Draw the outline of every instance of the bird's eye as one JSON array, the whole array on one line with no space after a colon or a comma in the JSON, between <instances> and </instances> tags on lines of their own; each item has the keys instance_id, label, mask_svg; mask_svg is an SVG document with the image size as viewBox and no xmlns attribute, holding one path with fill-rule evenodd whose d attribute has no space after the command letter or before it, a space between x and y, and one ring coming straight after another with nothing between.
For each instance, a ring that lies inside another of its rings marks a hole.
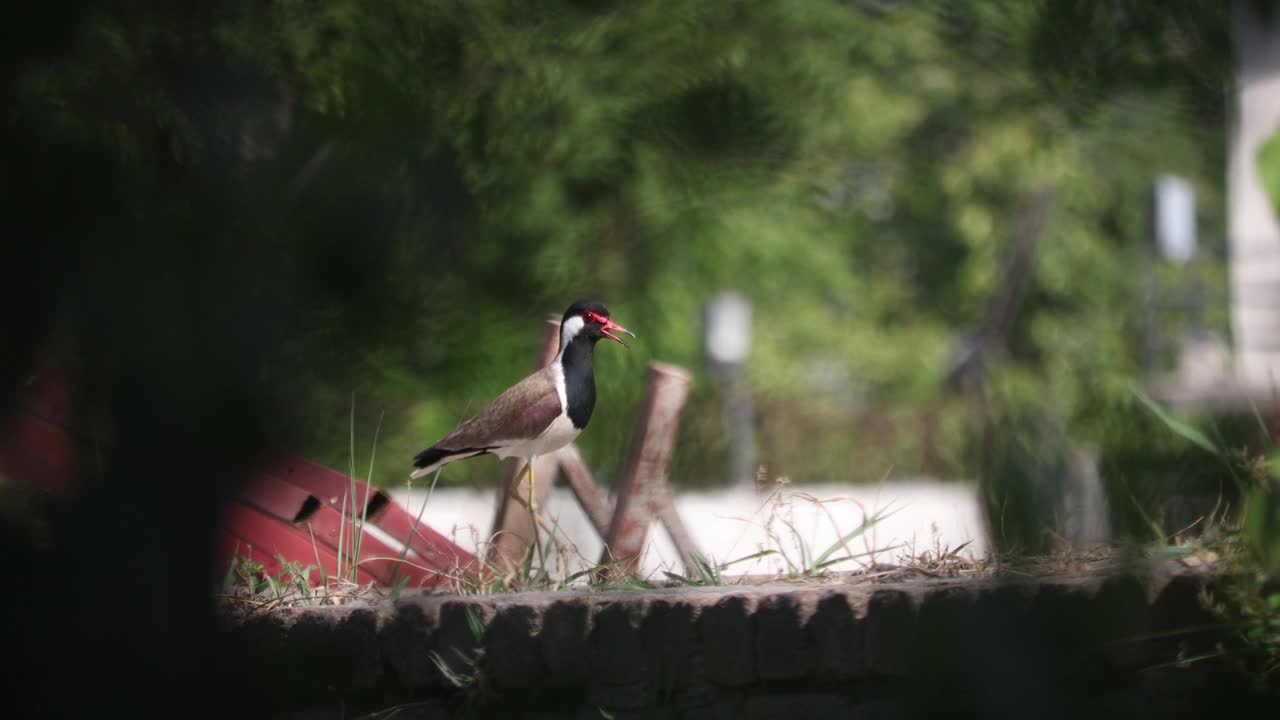
<instances>
[{"instance_id":1,"label":"bird's eye","mask_svg":"<svg viewBox=\"0 0 1280 720\"><path fill-rule=\"evenodd\" d=\"M585 322L590 323L594 322L598 322L598 317L593 312L587 311L583 316Z\"/></svg>"}]
</instances>

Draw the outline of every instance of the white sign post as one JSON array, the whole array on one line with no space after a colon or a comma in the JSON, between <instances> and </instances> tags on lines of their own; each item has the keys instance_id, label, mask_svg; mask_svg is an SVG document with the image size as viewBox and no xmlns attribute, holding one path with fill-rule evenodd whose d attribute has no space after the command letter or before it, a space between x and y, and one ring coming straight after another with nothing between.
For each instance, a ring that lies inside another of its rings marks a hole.
<instances>
[{"instance_id":1,"label":"white sign post","mask_svg":"<svg viewBox=\"0 0 1280 720\"><path fill-rule=\"evenodd\" d=\"M1196 224L1194 191L1190 183L1182 177L1171 175L1163 175L1157 179L1155 190L1155 233L1157 245L1162 256L1167 260L1179 265L1184 265L1193 258L1196 250Z\"/></svg>"},{"instance_id":2,"label":"white sign post","mask_svg":"<svg viewBox=\"0 0 1280 720\"><path fill-rule=\"evenodd\" d=\"M745 296L735 291L724 291L714 296L707 304L705 310L705 351L713 372L718 376L723 390L722 423L729 440L730 453L729 484L742 487L752 487L754 482L754 446L751 398L746 385L743 369L750 352L751 336L752 306Z\"/></svg>"}]
</instances>

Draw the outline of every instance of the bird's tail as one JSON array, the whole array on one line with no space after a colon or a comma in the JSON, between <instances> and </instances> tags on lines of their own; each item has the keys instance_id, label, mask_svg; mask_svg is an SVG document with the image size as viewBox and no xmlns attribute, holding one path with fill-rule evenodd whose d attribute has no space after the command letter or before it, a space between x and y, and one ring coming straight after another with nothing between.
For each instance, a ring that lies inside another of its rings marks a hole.
<instances>
[{"instance_id":1,"label":"bird's tail","mask_svg":"<svg viewBox=\"0 0 1280 720\"><path fill-rule=\"evenodd\" d=\"M449 460L453 460L457 457L442 457L442 459L437 460L429 465L425 465L412 471L408 476L415 480L430 474L444 466L449 464Z\"/></svg>"},{"instance_id":2,"label":"bird's tail","mask_svg":"<svg viewBox=\"0 0 1280 720\"><path fill-rule=\"evenodd\" d=\"M453 461L475 456L487 452L489 448L446 449L442 448L432 447L419 452L414 459L415 470L410 473L410 479L417 479L434 472L441 467Z\"/></svg>"}]
</instances>

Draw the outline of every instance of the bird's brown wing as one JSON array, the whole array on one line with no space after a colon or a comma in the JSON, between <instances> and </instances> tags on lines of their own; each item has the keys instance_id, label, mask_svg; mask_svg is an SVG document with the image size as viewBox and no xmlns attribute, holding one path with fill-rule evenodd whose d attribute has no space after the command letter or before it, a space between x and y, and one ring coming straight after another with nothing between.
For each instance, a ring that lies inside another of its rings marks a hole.
<instances>
[{"instance_id":1,"label":"bird's brown wing","mask_svg":"<svg viewBox=\"0 0 1280 720\"><path fill-rule=\"evenodd\" d=\"M530 375L497 397L474 417L464 422L435 444L435 448L448 450L483 449L502 443L530 438L542 432L561 412L561 406L550 369L545 368Z\"/></svg>"}]
</instances>

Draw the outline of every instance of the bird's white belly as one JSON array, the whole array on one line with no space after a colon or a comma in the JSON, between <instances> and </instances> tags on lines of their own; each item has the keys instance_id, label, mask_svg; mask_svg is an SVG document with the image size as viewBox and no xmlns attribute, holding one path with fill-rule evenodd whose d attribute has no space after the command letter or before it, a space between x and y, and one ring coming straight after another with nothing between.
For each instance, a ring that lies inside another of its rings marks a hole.
<instances>
[{"instance_id":1,"label":"bird's white belly","mask_svg":"<svg viewBox=\"0 0 1280 720\"><path fill-rule=\"evenodd\" d=\"M562 413L538 436L522 443L510 446L498 453L500 458L513 457L526 458L532 456L542 456L552 453L570 443L581 433L580 429L574 427L566 412Z\"/></svg>"}]
</instances>

